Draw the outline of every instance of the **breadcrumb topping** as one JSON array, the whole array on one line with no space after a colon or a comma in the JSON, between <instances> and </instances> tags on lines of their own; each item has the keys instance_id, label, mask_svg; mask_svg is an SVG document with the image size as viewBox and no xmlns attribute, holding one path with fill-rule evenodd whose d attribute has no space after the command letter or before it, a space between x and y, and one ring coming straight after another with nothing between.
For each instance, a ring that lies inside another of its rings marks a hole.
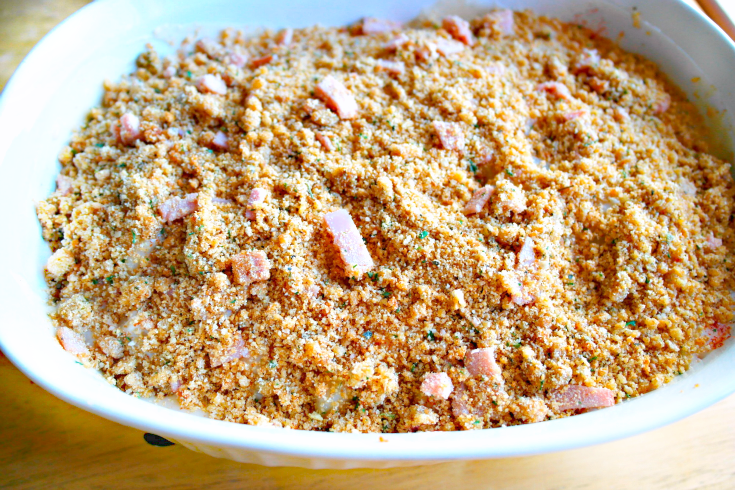
<instances>
[{"instance_id":1,"label":"breadcrumb topping","mask_svg":"<svg viewBox=\"0 0 735 490\"><path fill-rule=\"evenodd\" d=\"M46 273L61 344L125 392L142 397L174 397L182 407L232 422L311 430L380 432L475 429L538 422L610 405L653 390L685 371L694 357L719 346L729 335L732 309L733 187L728 164L706 153L696 111L651 63L580 27L525 12L498 11L472 21L450 16L440 25L369 20L344 28L291 29L248 37L228 29L218 39L186 40L175 59L162 59L150 48L139 56L136 71L116 83L106 82L103 99L61 154L58 190L37 206L44 237L53 249Z\"/></svg>"}]
</instances>

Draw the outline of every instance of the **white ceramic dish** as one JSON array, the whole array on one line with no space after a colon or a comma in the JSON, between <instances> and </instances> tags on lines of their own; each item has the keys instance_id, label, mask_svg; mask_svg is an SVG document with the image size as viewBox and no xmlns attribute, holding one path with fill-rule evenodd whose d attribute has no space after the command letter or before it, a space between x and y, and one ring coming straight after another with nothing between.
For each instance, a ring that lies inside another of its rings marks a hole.
<instances>
[{"instance_id":1,"label":"white ceramic dish","mask_svg":"<svg viewBox=\"0 0 735 490\"><path fill-rule=\"evenodd\" d=\"M116 422L170 438L192 449L242 462L323 468L385 467L462 459L475 459L535 454L599 443L646 431L688 416L735 392L735 346L732 341L668 385L652 393L605 410L538 424L480 431L401 434L373 434L334 434L253 427L216 421L157 406L122 393L79 364L59 347L46 314L48 310L42 268L50 252L41 237L34 210L36 202L50 194L58 167L56 155L90 108L99 103L102 81L130 72L135 58L149 40L164 53L172 48L161 39L179 40L198 25L205 34L227 26L304 26L316 23L339 25L370 15L407 21L431 4L431 0L345 2L269 0L267 8L258 1L100 0L79 11L46 36L24 61L0 97L0 214L2 225L0 245L0 346L11 361L36 383L65 401ZM735 47L713 23L684 4L668 0L630 1L523 0L499 6L523 8L604 29L604 34L621 40L622 46L653 59L702 107L714 107L721 116L709 120L719 156L732 160L733 134L731 114L735 114ZM476 7L454 3L435 6L439 10L469 15ZM640 14L641 28L633 26L634 6Z\"/></svg>"}]
</instances>

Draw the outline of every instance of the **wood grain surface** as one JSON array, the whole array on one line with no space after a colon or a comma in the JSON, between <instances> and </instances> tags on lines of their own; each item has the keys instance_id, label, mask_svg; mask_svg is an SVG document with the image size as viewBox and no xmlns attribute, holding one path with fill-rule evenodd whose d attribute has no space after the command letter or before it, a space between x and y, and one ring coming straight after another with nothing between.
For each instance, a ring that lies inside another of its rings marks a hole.
<instances>
[{"instance_id":1,"label":"wood grain surface","mask_svg":"<svg viewBox=\"0 0 735 490\"><path fill-rule=\"evenodd\" d=\"M735 489L735 395L683 421L646 434L599 446L538 456L497 460L449 463L430 466L384 470L310 470L290 468L269 468L217 459L190 451L180 446L156 447L146 443L141 432L103 419L62 402L29 381L0 352L0 488L59 488L82 489L143 488L273 489L280 488L351 489L355 488L422 489L485 488L490 489ZM0 0L0 88L4 85L21 59L48 30L87 2L83 0Z\"/></svg>"}]
</instances>

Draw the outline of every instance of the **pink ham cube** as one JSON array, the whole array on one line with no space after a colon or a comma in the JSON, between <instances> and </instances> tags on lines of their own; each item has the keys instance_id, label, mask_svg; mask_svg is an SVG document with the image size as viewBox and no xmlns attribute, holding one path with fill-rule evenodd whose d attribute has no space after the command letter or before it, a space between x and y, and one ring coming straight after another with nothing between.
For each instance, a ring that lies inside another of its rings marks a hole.
<instances>
[{"instance_id":1,"label":"pink ham cube","mask_svg":"<svg viewBox=\"0 0 735 490\"><path fill-rule=\"evenodd\" d=\"M479 213L485 206L492 195L495 189L493 186L487 185L476 190L470 200L466 204L463 209L463 214L468 215Z\"/></svg>"},{"instance_id":2,"label":"pink ham cube","mask_svg":"<svg viewBox=\"0 0 735 490\"><path fill-rule=\"evenodd\" d=\"M315 136L318 142L321 144L325 151L330 152L334 149L333 145L330 138L325 134L321 132L316 132Z\"/></svg>"},{"instance_id":3,"label":"pink ham cube","mask_svg":"<svg viewBox=\"0 0 735 490\"><path fill-rule=\"evenodd\" d=\"M73 188L72 181L69 177L60 174L56 178L56 185L57 187L56 192L63 196L66 196L72 193Z\"/></svg>"},{"instance_id":4,"label":"pink ham cube","mask_svg":"<svg viewBox=\"0 0 735 490\"><path fill-rule=\"evenodd\" d=\"M227 63L237 68L242 68L247 64L249 59L247 55L235 52L227 54L226 61Z\"/></svg>"},{"instance_id":5,"label":"pink ham cube","mask_svg":"<svg viewBox=\"0 0 735 490\"><path fill-rule=\"evenodd\" d=\"M56 334L57 338L64 349L68 352L78 357L88 355L89 353L89 349L82 336L71 329L66 327L58 327Z\"/></svg>"},{"instance_id":6,"label":"pink ham cube","mask_svg":"<svg viewBox=\"0 0 735 490\"><path fill-rule=\"evenodd\" d=\"M270 272L271 264L264 251L256 250L258 251L246 251L231 257L231 263L234 282L241 285L246 285L260 281L264 281L270 278Z\"/></svg>"},{"instance_id":7,"label":"pink ham cube","mask_svg":"<svg viewBox=\"0 0 735 490\"><path fill-rule=\"evenodd\" d=\"M401 29L401 24L390 20L381 19L369 17L362 19L361 30L362 35L368 35L377 34L385 32L389 32Z\"/></svg>"},{"instance_id":8,"label":"pink ham cube","mask_svg":"<svg viewBox=\"0 0 735 490\"><path fill-rule=\"evenodd\" d=\"M440 121L434 121L433 126L443 148L449 150L456 150L460 151L464 149L465 143L465 138L459 125L460 124Z\"/></svg>"},{"instance_id":9,"label":"pink ham cube","mask_svg":"<svg viewBox=\"0 0 735 490\"><path fill-rule=\"evenodd\" d=\"M517 258L518 258L518 269L528 269L533 268L536 264L536 257L534 249L534 243L532 238L526 236L526 237Z\"/></svg>"},{"instance_id":10,"label":"pink ham cube","mask_svg":"<svg viewBox=\"0 0 735 490\"><path fill-rule=\"evenodd\" d=\"M569 385L553 392L550 396L551 400L557 404L559 410L567 410L609 407L615 405L615 395L613 391L606 388L589 387L578 385Z\"/></svg>"},{"instance_id":11,"label":"pink ham cube","mask_svg":"<svg viewBox=\"0 0 735 490\"><path fill-rule=\"evenodd\" d=\"M454 388L451 380L447 374L442 372L443 373L431 373L427 374L422 383L420 389L425 395L447 400Z\"/></svg>"},{"instance_id":12,"label":"pink ham cube","mask_svg":"<svg viewBox=\"0 0 735 490\"><path fill-rule=\"evenodd\" d=\"M119 142L125 145L132 146L141 137L140 124L140 119L135 115L131 113L126 113L121 116L117 122L113 124L112 129L113 134Z\"/></svg>"},{"instance_id":13,"label":"pink ham cube","mask_svg":"<svg viewBox=\"0 0 735 490\"><path fill-rule=\"evenodd\" d=\"M478 376L483 375L491 378L496 377L501 375L501 370L495 360L495 348L479 348L469 351L465 357L465 366L470 374L473 376Z\"/></svg>"},{"instance_id":14,"label":"pink ham cube","mask_svg":"<svg viewBox=\"0 0 735 490\"><path fill-rule=\"evenodd\" d=\"M405 64L401 61L395 61L379 59L376 63L376 69L379 71L383 71L393 75L402 75L405 71Z\"/></svg>"},{"instance_id":15,"label":"pink ham cube","mask_svg":"<svg viewBox=\"0 0 735 490\"><path fill-rule=\"evenodd\" d=\"M568 88L563 84L559 82L545 82L537 85L536 89L547 93L559 99L570 100L572 97L570 92Z\"/></svg>"},{"instance_id":16,"label":"pink ham cube","mask_svg":"<svg viewBox=\"0 0 735 490\"><path fill-rule=\"evenodd\" d=\"M222 95L226 94L227 90L227 87L225 83L219 75L206 74L198 79L197 83L197 87L200 92L206 93L210 93Z\"/></svg>"},{"instance_id":17,"label":"pink ham cube","mask_svg":"<svg viewBox=\"0 0 735 490\"><path fill-rule=\"evenodd\" d=\"M341 209L324 215L324 220L341 257L346 267L347 276L359 276L369 271L374 267L374 263L364 242L360 233L350 215L346 210Z\"/></svg>"},{"instance_id":18,"label":"pink ham cube","mask_svg":"<svg viewBox=\"0 0 735 490\"><path fill-rule=\"evenodd\" d=\"M165 222L171 222L191 214L198 210L197 193L190 193L183 198L177 197L173 197L160 204L158 208L159 213Z\"/></svg>"},{"instance_id":19,"label":"pink ham cube","mask_svg":"<svg viewBox=\"0 0 735 490\"><path fill-rule=\"evenodd\" d=\"M505 36L513 34L515 29L514 16L512 11L507 9L500 9L487 14L482 19L484 25L486 26L495 28L500 34Z\"/></svg>"},{"instance_id":20,"label":"pink ham cube","mask_svg":"<svg viewBox=\"0 0 735 490\"><path fill-rule=\"evenodd\" d=\"M665 93L662 97L654 103L653 107L654 113L659 114L666 112L669 108L671 103L671 96Z\"/></svg>"},{"instance_id":21,"label":"pink ham cube","mask_svg":"<svg viewBox=\"0 0 735 490\"><path fill-rule=\"evenodd\" d=\"M395 37L388 41L383 45L383 49L387 51L395 51L402 46L409 42L411 40L405 34L400 33Z\"/></svg>"},{"instance_id":22,"label":"pink ham cube","mask_svg":"<svg viewBox=\"0 0 735 490\"><path fill-rule=\"evenodd\" d=\"M584 110L578 110L574 111L571 111L564 114L563 117L566 121L570 121L581 118L587 114L588 113Z\"/></svg>"},{"instance_id":23,"label":"pink ham cube","mask_svg":"<svg viewBox=\"0 0 735 490\"><path fill-rule=\"evenodd\" d=\"M255 210L261 207L267 197L268 193L267 189L257 188L253 188L251 191L247 201L246 218L251 220L256 218Z\"/></svg>"},{"instance_id":24,"label":"pink ham cube","mask_svg":"<svg viewBox=\"0 0 735 490\"><path fill-rule=\"evenodd\" d=\"M250 60L250 67L254 69L268 64L277 59L277 56L273 54L270 54Z\"/></svg>"},{"instance_id":25,"label":"pink ham cube","mask_svg":"<svg viewBox=\"0 0 735 490\"><path fill-rule=\"evenodd\" d=\"M351 92L338 80L329 74L315 87L315 95L319 98L342 119L351 119L357 116L358 109L357 104Z\"/></svg>"},{"instance_id":26,"label":"pink ham cube","mask_svg":"<svg viewBox=\"0 0 735 490\"><path fill-rule=\"evenodd\" d=\"M443 19L442 26L453 38L468 46L472 46L474 43L474 38L468 22L460 17L455 15L451 15Z\"/></svg>"},{"instance_id":27,"label":"pink ham cube","mask_svg":"<svg viewBox=\"0 0 735 490\"><path fill-rule=\"evenodd\" d=\"M435 43L435 48L437 52L443 56L447 57L461 52L465 50L465 45L457 41L443 38L438 38Z\"/></svg>"},{"instance_id":28,"label":"pink ham cube","mask_svg":"<svg viewBox=\"0 0 735 490\"><path fill-rule=\"evenodd\" d=\"M226 134L219 130L215 135L210 145L215 149L224 151L228 149L229 145L228 138Z\"/></svg>"},{"instance_id":29,"label":"pink ham cube","mask_svg":"<svg viewBox=\"0 0 735 490\"><path fill-rule=\"evenodd\" d=\"M276 44L280 46L288 46L292 43L293 37L293 28L285 28L279 32L276 38Z\"/></svg>"}]
</instances>

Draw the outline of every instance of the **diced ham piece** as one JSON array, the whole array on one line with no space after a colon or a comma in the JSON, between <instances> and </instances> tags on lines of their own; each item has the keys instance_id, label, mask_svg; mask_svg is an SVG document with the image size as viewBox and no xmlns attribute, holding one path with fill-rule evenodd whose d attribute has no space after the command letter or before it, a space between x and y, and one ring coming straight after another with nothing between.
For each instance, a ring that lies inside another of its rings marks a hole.
<instances>
[{"instance_id":1,"label":"diced ham piece","mask_svg":"<svg viewBox=\"0 0 735 490\"><path fill-rule=\"evenodd\" d=\"M702 337L708 350L714 350L721 347L727 339L729 339L731 335L731 325L715 322L712 324L705 328Z\"/></svg>"},{"instance_id":2,"label":"diced ham piece","mask_svg":"<svg viewBox=\"0 0 735 490\"><path fill-rule=\"evenodd\" d=\"M329 74L315 87L315 95L319 98L342 119L351 119L357 116L358 108L357 104L352 94L341 82Z\"/></svg>"},{"instance_id":3,"label":"diced ham piece","mask_svg":"<svg viewBox=\"0 0 735 490\"><path fill-rule=\"evenodd\" d=\"M197 193L190 193L183 198L177 197L173 197L160 204L158 208L159 213L165 222L171 222L191 214L198 210Z\"/></svg>"},{"instance_id":4,"label":"diced ham piece","mask_svg":"<svg viewBox=\"0 0 735 490\"><path fill-rule=\"evenodd\" d=\"M49 258L46 265L46 271L52 276L57 279L63 276L74 266L75 262L74 256L65 248L58 248Z\"/></svg>"},{"instance_id":5,"label":"diced ham piece","mask_svg":"<svg viewBox=\"0 0 735 490\"><path fill-rule=\"evenodd\" d=\"M563 84L559 82L545 82L537 85L536 89L547 93L559 99L569 100L572 98L569 89Z\"/></svg>"},{"instance_id":6,"label":"diced ham piece","mask_svg":"<svg viewBox=\"0 0 735 490\"><path fill-rule=\"evenodd\" d=\"M221 131L218 131L212 141L211 144L215 149L224 151L228 149L229 145L227 135Z\"/></svg>"},{"instance_id":7,"label":"diced ham piece","mask_svg":"<svg viewBox=\"0 0 735 490\"><path fill-rule=\"evenodd\" d=\"M657 100L653 107L654 113L661 114L665 112L669 109L671 102L671 98L669 94L664 93L664 95L661 99Z\"/></svg>"},{"instance_id":8,"label":"diced ham piece","mask_svg":"<svg viewBox=\"0 0 735 490\"><path fill-rule=\"evenodd\" d=\"M141 138L140 121L136 115L130 113L126 113L121 116L117 122L113 124L112 131L117 140L124 145L134 145L137 140Z\"/></svg>"},{"instance_id":9,"label":"diced ham piece","mask_svg":"<svg viewBox=\"0 0 735 490\"><path fill-rule=\"evenodd\" d=\"M176 75L177 71L175 67L173 66L168 66L163 70L162 74L164 78L171 78Z\"/></svg>"},{"instance_id":10,"label":"diced ham piece","mask_svg":"<svg viewBox=\"0 0 735 490\"><path fill-rule=\"evenodd\" d=\"M199 78L196 85L199 91L205 93L210 93L222 95L226 94L227 90L227 87L225 83L219 75L207 74Z\"/></svg>"},{"instance_id":11,"label":"diced ham piece","mask_svg":"<svg viewBox=\"0 0 735 490\"><path fill-rule=\"evenodd\" d=\"M722 239L716 238L714 236L712 232L710 232L706 239L706 245L708 249L714 250L722 246L723 242Z\"/></svg>"},{"instance_id":12,"label":"diced ham piece","mask_svg":"<svg viewBox=\"0 0 735 490\"><path fill-rule=\"evenodd\" d=\"M433 43L428 43L425 45L420 45L416 47L414 53L417 60L422 61L428 61L434 59L436 56L436 45ZM461 46L463 46L459 43L456 43Z\"/></svg>"},{"instance_id":13,"label":"diced ham piece","mask_svg":"<svg viewBox=\"0 0 735 490\"><path fill-rule=\"evenodd\" d=\"M89 354L89 349L82 336L71 329L66 327L58 327L56 334L57 338L64 349L68 352L78 357L81 356L85 356Z\"/></svg>"},{"instance_id":14,"label":"diced ham piece","mask_svg":"<svg viewBox=\"0 0 735 490\"><path fill-rule=\"evenodd\" d=\"M226 59L227 63L238 68L242 68L247 64L249 59L247 55L235 52L232 52L227 55Z\"/></svg>"},{"instance_id":15,"label":"diced ham piece","mask_svg":"<svg viewBox=\"0 0 735 490\"><path fill-rule=\"evenodd\" d=\"M591 73L599 65L601 58L597 50L591 49L584 49L582 53L572 67L572 71L575 73Z\"/></svg>"},{"instance_id":16,"label":"diced ham piece","mask_svg":"<svg viewBox=\"0 0 735 490\"><path fill-rule=\"evenodd\" d=\"M65 196L70 194L73 188L72 181L69 177L59 174L56 179L56 185L57 189L56 190L60 195Z\"/></svg>"},{"instance_id":17,"label":"diced ham piece","mask_svg":"<svg viewBox=\"0 0 735 490\"><path fill-rule=\"evenodd\" d=\"M679 182L679 186L683 193L687 195L692 197L696 196L697 192L697 187L689 180L685 178L681 178Z\"/></svg>"},{"instance_id":18,"label":"diced ham piece","mask_svg":"<svg viewBox=\"0 0 735 490\"><path fill-rule=\"evenodd\" d=\"M465 45L457 41L443 38L436 39L435 47L436 51L440 54L444 56L450 56L461 52L465 50Z\"/></svg>"},{"instance_id":19,"label":"diced ham piece","mask_svg":"<svg viewBox=\"0 0 735 490\"><path fill-rule=\"evenodd\" d=\"M400 61L395 61L379 59L376 63L376 69L379 71L384 71L390 74L397 75L402 75L405 71L405 66L404 62Z\"/></svg>"},{"instance_id":20,"label":"diced ham piece","mask_svg":"<svg viewBox=\"0 0 735 490\"><path fill-rule=\"evenodd\" d=\"M228 205L232 204L232 201L228 199L216 197L212 197L212 202L213 204L222 205Z\"/></svg>"},{"instance_id":21,"label":"diced ham piece","mask_svg":"<svg viewBox=\"0 0 735 490\"><path fill-rule=\"evenodd\" d=\"M558 404L558 410L564 410L598 408L607 407L615 405L615 395L613 391L606 388L601 388L589 387L578 385L569 385L554 392L550 396L552 401Z\"/></svg>"},{"instance_id":22,"label":"diced ham piece","mask_svg":"<svg viewBox=\"0 0 735 490\"><path fill-rule=\"evenodd\" d=\"M576 110L578 111L573 111L565 113L563 116L566 121L571 121L582 117L586 115L588 113L584 110Z\"/></svg>"},{"instance_id":23,"label":"diced ham piece","mask_svg":"<svg viewBox=\"0 0 735 490\"><path fill-rule=\"evenodd\" d=\"M523 269L529 269L535 266L536 262L536 257L534 249L534 243L532 237L526 236L523 244L518 254L518 268Z\"/></svg>"},{"instance_id":24,"label":"diced ham piece","mask_svg":"<svg viewBox=\"0 0 735 490\"><path fill-rule=\"evenodd\" d=\"M276 44L280 46L288 46L292 43L293 37L293 28L285 28L279 32L276 38Z\"/></svg>"},{"instance_id":25,"label":"diced ham piece","mask_svg":"<svg viewBox=\"0 0 735 490\"><path fill-rule=\"evenodd\" d=\"M369 17L367 17L362 20L361 27L361 33L364 35L380 34L379 33L395 31L401 29L401 24L390 20L381 19Z\"/></svg>"},{"instance_id":26,"label":"diced ham piece","mask_svg":"<svg viewBox=\"0 0 735 490\"><path fill-rule=\"evenodd\" d=\"M420 389L425 395L443 399L447 399L453 391L453 383L447 374L442 372L443 373L431 373L427 374L422 383Z\"/></svg>"},{"instance_id":27,"label":"diced ham piece","mask_svg":"<svg viewBox=\"0 0 735 490\"><path fill-rule=\"evenodd\" d=\"M247 358L250 354L242 338L239 338L233 346L223 355L218 357L210 358L211 367L217 367L234 360L242 358Z\"/></svg>"},{"instance_id":28,"label":"diced ham piece","mask_svg":"<svg viewBox=\"0 0 735 490\"><path fill-rule=\"evenodd\" d=\"M346 266L347 274L351 276L356 272L360 274L366 273L374 267L374 263L364 242L360 233L350 215L346 210L341 209L324 215L324 220L329 231L332 236L334 245L338 248L339 253Z\"/></svg>"},{"instance_id":29,"label":"diced ham piece","mask_svg":"<svg viewBox=\"0 0 735 490\"><path fill-rule=\"evenodd\" d=\"M383 47L386 51L396 51L396 50L410 41L409 37L402 33L400 33L395 37L384 44Z\"/></svg>"},{"instance_id":30,"label":"diced ham piece","mask_svg":"<svg viewBox=\"0 0 735 490\"><path fill-rule=\"evenodd\" d=\"M512 35L515 29L514 16L512 11L507 9L500 9L487 14L482 18L482 23L486 26L494 28L502 35Z\"/></svg>"},{"instance_id":31,"label":"diced ham piece","mask_svg":"<svg viewBox=\"0 0 735 490\"><path fill-rule=\"evenodd\" d=\"M442 27L455 39L468 46L472 46L474 43L474 37L470 28L469 22L456 15L450 15L452 16L445 17L442 22Z\"/></svg>"},{"instance_id":32,"label":"diced ham piece","mask_svg":"<svg viewBox=\"0 0 735 490\"><path fill-rule=\"evenodd\" d=\"M270 54L254 59L250 61L250 67L254 69L265 65L270 63L276 59L277 59L276 55Z\"/></svg>"},{"instance_id":33,"label":"diced ham piece","mask_svg":"<svg viewBox=\"0 0 735 490\"><path fill-rule=\"evenodd\" d=\"M334 149L333 145L330 138L328 136L321 132L317 132L315 135L316 138L323 147L325 151L330 152Z\"/></svg>"},{"instance_id":34,"label":"diced ham piece","mask_svg":"<svg viewBox=\"0 0 735 490\"><path fill-rule=\"evenodd\" d=\"M267 198L268 192L266 189L258 188L253 188L250 193L247 202L246 218L250 220L255 219L255 210L259 208L265 200Z\"/></svg>"},{"instance_id":35,"label":"diced ham piece","mask_svg":"<svg viewBox=\"0 0 735 490\"><path fill-rule=\"evenodd\" d=\"M460 151L464 149L465 143L465 138L459 125L460 124L440 121L434 121L433 126L443 148L449 150L456 150Z\"/></svg>"},{"instance_id":36,"label":"diced ham piece","mask_svg":"<svg viewBox=\"0 0 735 490\"><path fill-rule=\"evenodd\" d=\"M495 188L489 185L487 185L476 190L471 198L463 208L463 214L468 215L479 213L484 207L494 192Z\"/></svg>"},{"instance_id":37,"label":"diced ham piece","mask_svg":"<svg viewBox=\"0 0 735 490\"><path fill-rule=\"evenodd\" d=\"M468 352L464 359L465 366L470 374L474 376L484 375L490 378L501 376L501 369L495 361L495 348L478 348Z\"/></svg>"},{"instance_id":38,"label":"diced ham piece","mask_svg":"<svg viewBox=\"0 0 735 490\"><path fill-rule=\"evenodd\" d=\"M270 272L271 264L264 251L256 250L258 251L246 251L231 257L231 263L233 274L234 282L243 285L247 285L259 281L264 281L270 278Z\"/></svg>"}]
</instances>

